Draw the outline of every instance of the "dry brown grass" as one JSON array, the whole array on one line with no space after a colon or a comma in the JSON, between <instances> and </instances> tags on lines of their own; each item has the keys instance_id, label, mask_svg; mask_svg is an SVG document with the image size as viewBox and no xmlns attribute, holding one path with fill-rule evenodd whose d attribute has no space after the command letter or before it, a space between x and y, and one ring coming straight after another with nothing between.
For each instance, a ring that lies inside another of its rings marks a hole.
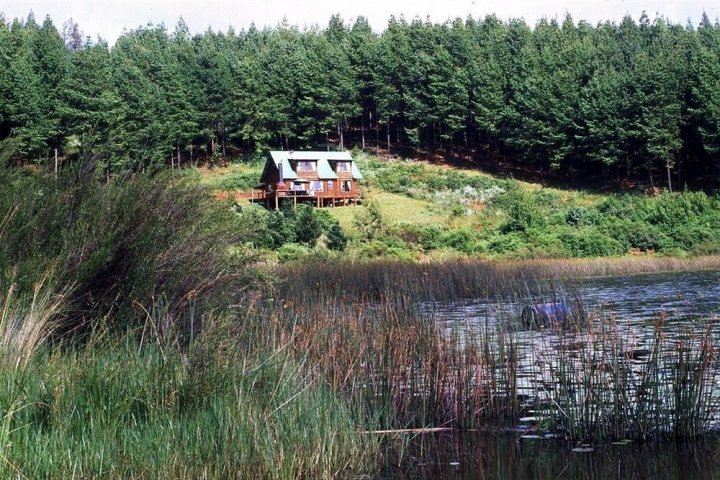
<instances>
[{"instance_id":1,"label":"dry brown grass","mask_svg":"<svg viewBox=\"0 0 720 480\"><path fill-rule=\"evenodd\" d=\"M0 294L0 355L5 366L25 367L30 359L52 334L57 326L57 319L65 307L64 297L65 293L57 294L50 281L50 275L46 275L39 284L34 286L32 298L28 299L17 298L14 285L10 285L7 291Z\"/></svg>"}]
</instances>

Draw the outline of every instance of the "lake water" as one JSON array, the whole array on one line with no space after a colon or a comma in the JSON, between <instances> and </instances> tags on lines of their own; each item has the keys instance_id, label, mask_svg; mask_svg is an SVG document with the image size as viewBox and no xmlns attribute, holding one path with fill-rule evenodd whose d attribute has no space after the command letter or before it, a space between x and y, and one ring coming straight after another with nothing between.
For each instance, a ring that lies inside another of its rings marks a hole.
<instances>
[{"instance_id":1,"label":"lake water","mask_svg":"<svg viewBox=\"0 0 720 480\"><path fill-rule=\"evenodd\" d=\"M690 443L668 443L641 445L609 445L596 447L592 452L581 453L573 452L572 448L563 442L524 440L511 433L493 433L470 432L461 434L435 434L416 437L403 446L403 460L394 462L394 455L398 455L399 449L390 449L386 459L387 464L379 478L456 479L580 479L597 480L616 479L620 480L641 479L655 480L674 479L688 480L693 479L709 480L720 478L720 441L716 436Z\"/></svg>"},{"instance_id":2,"label":"lake water","mask_svg":"<svg viewBox=\"0 0 720 480\"><path fill-rule=\"evenodd\" d=\"M720 310L720 272L693 273L675 273L584 279L564 285L562 289L546 288L545 293L507 300L476 300L425 305L435 319L449 331L460 331L470 342L487 330L508 329L519 344L518 373L518 393L530 396L538 394L538 385L548 382L545 369L538 367L543 361L543 354L569 344L580 350L595 348L586 334L551 329L529 330L520 325L519 318L522 307L529 304L578 298L592 322L613 317L625 348L643 353L651 347L654 326L661 318L668 335L680 335L694 319L716 319ZM476 432L418 435L402 446L402 461L392 462L393 453L389 453L385 478L578 478L598 479L720 478L720 442L716 433L710 433L700 441L688 443L662 443L642 446L636 444L614 445L593 445L590 452L573 451L573 446L562 440L536 438L521 424L517 428L492 433ZM642 353L632 361L643 362Z\"/></svg>"},{"instance_id":3,"label":"lake water","mask_svg":"<svg viewBox=\"0 0 720 480\"><path fill-rule=\"evenodd\" d=\"M511 323L518 319L523 306L527 304L549 302L554 300L579 299L589 312L614 316L623 324L641 326L650 324L660 315L666 316L668 320L674 321L692 316L717 316L720 312L720 271L710 272L646 274L617 277L604 277L580 280L564 284L561 288L549 286L539 287L540 293L506 301L502 299L482 300L469 300L461 302L441 303L425 306L433 311L438 322L447 322L449 326L457 322L465 323L472 328L503 322Z\"/></svg>"}]
</instances>

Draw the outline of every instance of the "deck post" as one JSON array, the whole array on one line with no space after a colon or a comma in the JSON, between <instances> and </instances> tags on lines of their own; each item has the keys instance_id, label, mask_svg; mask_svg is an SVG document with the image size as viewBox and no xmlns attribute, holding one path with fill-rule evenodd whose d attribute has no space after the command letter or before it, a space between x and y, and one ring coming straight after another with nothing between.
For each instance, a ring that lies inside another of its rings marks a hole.
<instances>
[{"instance_id":1,"label":"deck post","mask_svg":"<svg viewBox=\"0 0 720 480\"><path fill-rule=\"evenodd\" d=\"M275 196L275 210L278 210L279 208L279 199L276 191Z\"/></svg>"},{"instance_id":2,"label":"deck post","mask_svg":"<svg viewBox=\"0 0 720 480\"><path fill-rule=\"evenodd\" d=\"M293 208L295 209L297 205L297 195L293 195Z\"/></svg>"}]
</instances>

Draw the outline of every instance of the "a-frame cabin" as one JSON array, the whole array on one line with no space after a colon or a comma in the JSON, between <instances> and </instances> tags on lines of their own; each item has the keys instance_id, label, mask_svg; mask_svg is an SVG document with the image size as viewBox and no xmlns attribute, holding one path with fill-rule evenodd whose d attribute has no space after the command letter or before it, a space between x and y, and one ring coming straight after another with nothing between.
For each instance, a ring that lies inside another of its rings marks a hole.
<instances>
[{"instance_id":1,"label":"a-frame cabin","mask_svg":"<svg viewBox=\"0 0 720 480\"><path fill-rule=\"evenodd\" d=\"M262 173L259 186L253 190L252 201L265 203L268 208L278 208L283 199L291 199L294 205L300 202L308 202L318 207L357 204L361 196L357 181L363 178L350 152L302 151L271 151Z\"/></svg>"}]
</instances>

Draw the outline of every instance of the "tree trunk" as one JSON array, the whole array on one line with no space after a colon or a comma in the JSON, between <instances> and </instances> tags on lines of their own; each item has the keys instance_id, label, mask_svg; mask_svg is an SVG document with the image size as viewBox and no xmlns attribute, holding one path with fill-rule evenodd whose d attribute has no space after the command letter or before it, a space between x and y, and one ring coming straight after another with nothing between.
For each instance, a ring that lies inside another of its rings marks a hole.
<instances>
[{"instance_id":1,"label":"tree trunk","mask_svg":"<svg viewBox=\"0 0 720 480\"><path fill-rule=\"evenodd\" d=\"M390 137L390 126L388 121L387 126L387 144L388 156L390 153L390 147L391 149L390 142L391 142Z\"/></svg>"},{"instance_id":2,"label":"tree trunk","mask_svg":"<svg viewBox=\"0 0 720 480\"><path fill-rule=\"evenodd\" d=\"M651 191L654 192L654 182L652 174L652 169L649 165L648 168L648 172L650 184Z\"/></svg>"},{"instance_id":3,"label":"tree trunk","mask_svg":"<svg viewBox=\"0 0 720 480\"><path fill-rule=\"evenodd\" d=\"M364 116L364 112L361 116L361 141L362 149L364 152L365 148L365 129Z\"/></svg>"},{"instance_id":4,"label":"tree trunk","mask_svg":"<svg viewBox=\"0 0 720 480\"><path fill-rule=\"evenodd\" d=\"M667 174L668 188L670 193L674 192L673 191L672 187L671 174L671 167L670 163L666 163Z\"/></svg>"}]
</instances>

